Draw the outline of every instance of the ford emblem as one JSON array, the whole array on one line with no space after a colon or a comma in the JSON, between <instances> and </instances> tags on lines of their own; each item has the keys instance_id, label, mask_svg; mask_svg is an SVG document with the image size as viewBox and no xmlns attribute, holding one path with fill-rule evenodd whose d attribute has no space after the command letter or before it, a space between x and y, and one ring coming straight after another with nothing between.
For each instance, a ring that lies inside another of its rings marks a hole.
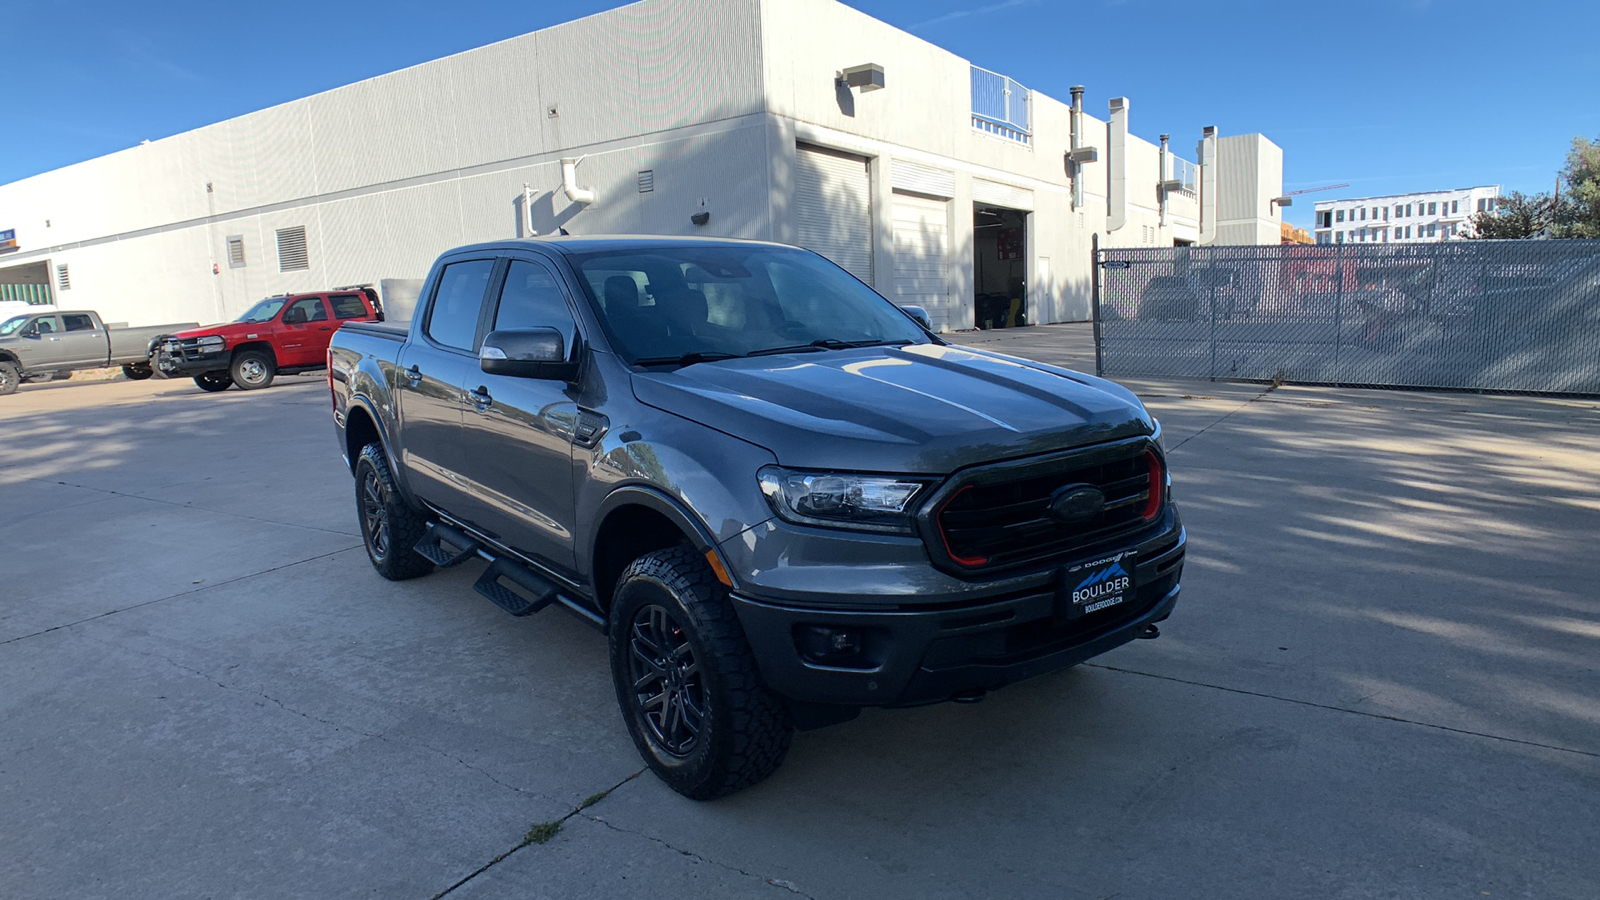
<instances>
[{"instance_id":1,"label":"ford emblem","mask_svg":"<svg viewBox=\"0 0 1600 900\"><path fill-rule=\"evenodd\" d=\"M1060 522L1067 523L1078 522L1092 518L1103 511L1105 504L1105 496L1100 490L1090 485L1076 484L1058 489L1051 497L1048 508L1051 517Z\"/></svg>"}]
</instances>

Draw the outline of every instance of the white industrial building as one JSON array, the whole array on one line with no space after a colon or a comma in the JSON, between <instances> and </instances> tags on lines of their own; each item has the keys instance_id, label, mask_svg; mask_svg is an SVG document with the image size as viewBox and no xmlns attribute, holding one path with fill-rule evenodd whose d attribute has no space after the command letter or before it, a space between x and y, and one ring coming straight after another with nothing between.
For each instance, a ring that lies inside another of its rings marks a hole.
<instances>
[{"instance_id":1,"label":"white industrial building","mask_svg":"<svg viewBox=\"0 0 1600 900\"><path fill-rule=\"evenodd\" d=\"M1494 185L1318 202L1316 206L1315 236L1317 244L1358 243L1419 243L1460 239L1469 219L1476 212L1495 211L1501 187Z\"/></svg>"},{"instance_id":2,"label":"white industrial building","mask_svg":"<svg viewBox=\"0 0 1600 900\"><path fill-rule=\"evenodd\" d=\"M36 299L43 284L58 305L97 309L108 319L137 323L231 319L265 295L364 284L414 285L440 251L465 243L552 232L690 234L769 239L813 247L896 301L923 305L942 330L1088 319L1092 240L1105 247L1278 243L1283 152L1260 135L1202 136L1199 166L1129 133L1129 100L1113 98L1106 121L1033 91L833 0L649 0L311 96L0 187L0 230L15 230L15 247L0 254L0 283Z\"/></svg>"}]
</instances>

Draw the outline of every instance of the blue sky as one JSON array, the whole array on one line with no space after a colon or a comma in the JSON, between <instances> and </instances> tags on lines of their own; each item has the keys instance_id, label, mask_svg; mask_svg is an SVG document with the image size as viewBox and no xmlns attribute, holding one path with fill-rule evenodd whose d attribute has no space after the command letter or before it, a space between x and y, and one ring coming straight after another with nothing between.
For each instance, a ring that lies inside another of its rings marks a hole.
<instances>
[{"instance_id":1,"label":"blue sky","mask_svg":"<svg viewBox=\"0 0 1600 900\"><path fill-rule=\"evenodd\" d=\"M1178 152L1190 158L1201 127L1215 124L1224 135L1261 131L1286 150L1286 191L1348 181L1350 188L1307 195L1288 212L1290 221L1308 225L1314 200L1494 183L1525 191L1550 190L1572 136L1600 137L1600 5L1587 0L1498 2L1479 0L1326 0L1320 3L1139 0L850 0L850 5L1063 101L1071 84L1086 84L1088 109L1104 119L1109 96L1129 96L1133 131L1149 139L1168 131ZM459 0L444 6L405 0L231 4L185 0L152 4L10 0L0 22L0 71L6 85L0 110L9 130L0 145L0 184L351 82L620 5L602 0L514 4Z\"/></svg>"}]
</instances>

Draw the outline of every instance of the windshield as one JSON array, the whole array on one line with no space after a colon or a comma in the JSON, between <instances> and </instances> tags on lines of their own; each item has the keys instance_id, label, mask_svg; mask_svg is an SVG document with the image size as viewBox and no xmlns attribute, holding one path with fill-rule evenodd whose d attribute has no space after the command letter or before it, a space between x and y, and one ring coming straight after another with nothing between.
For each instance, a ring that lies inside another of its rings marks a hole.
<instances>
[{"instance_id":1,"label":"windshield","mask_svg":"<svg viewBox=\"0 0 1600 900\"><path fill-rule=\"evenodd\" d=\"M241 317L235 321L239 323L260 323L273 320L288 298L277 297L263 300L255 305Z\"/></svg>"},{"instance_id":2,"label":"windshield","mask_svg":"<svg viewBox=\"0 0 1600 900\"><path fill-rule=\"evenodd\" d=\"M21 327L28 318L27 314L12 317L0 323L0 336L10 335Z\"/></svg>"},{"instance_id":3,"label":"windshield","mask_svg":"<svg viewBox=\"0 0 1600 900\"><path fill-rule=\"evenodd\" d=\"M632 364L673 364L783 352L815 352L857 346L927 343L931 338L891 303L829 261L805 250L760 246L687 246L616 251L576 255L573 261L616 351Z\"/></svg>"}]
</instances>

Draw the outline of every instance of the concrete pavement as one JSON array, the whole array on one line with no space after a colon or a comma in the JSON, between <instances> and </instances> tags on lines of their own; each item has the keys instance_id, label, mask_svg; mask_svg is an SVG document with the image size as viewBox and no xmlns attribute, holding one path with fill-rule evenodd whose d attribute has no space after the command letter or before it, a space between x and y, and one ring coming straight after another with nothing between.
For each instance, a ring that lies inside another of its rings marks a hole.
<instances>
[{"instance_id":1,"label":"concrete pavement","mask_svg":"<svg viewBox=\"0 0 1600 900\"><path fill-rule=\"evenodd\" d=\"M798 736L786 766L767 783L715 804L686 802L645 772L614 708L601 635L558 611L514 620L470 591L478 564L395 585L373 574L358 543L350 479L339 464L322 380L296 377L259 393L202 394L187 381L26 386L0 403L0 735L0 897L1074 897L1592 898L1600 893L1600 818L1600 611L1591 546L1600 524L1600 402L1176 382L1132 382L1164 424L1177 494L1192 540L1183 598L1159 640L1135 642L1076 669L1011 687L977 705L866 712L857 722ZM1085 326L1050 326L959 337L1006 352L1084 366Z\"/></svg>"}]
</instances>

